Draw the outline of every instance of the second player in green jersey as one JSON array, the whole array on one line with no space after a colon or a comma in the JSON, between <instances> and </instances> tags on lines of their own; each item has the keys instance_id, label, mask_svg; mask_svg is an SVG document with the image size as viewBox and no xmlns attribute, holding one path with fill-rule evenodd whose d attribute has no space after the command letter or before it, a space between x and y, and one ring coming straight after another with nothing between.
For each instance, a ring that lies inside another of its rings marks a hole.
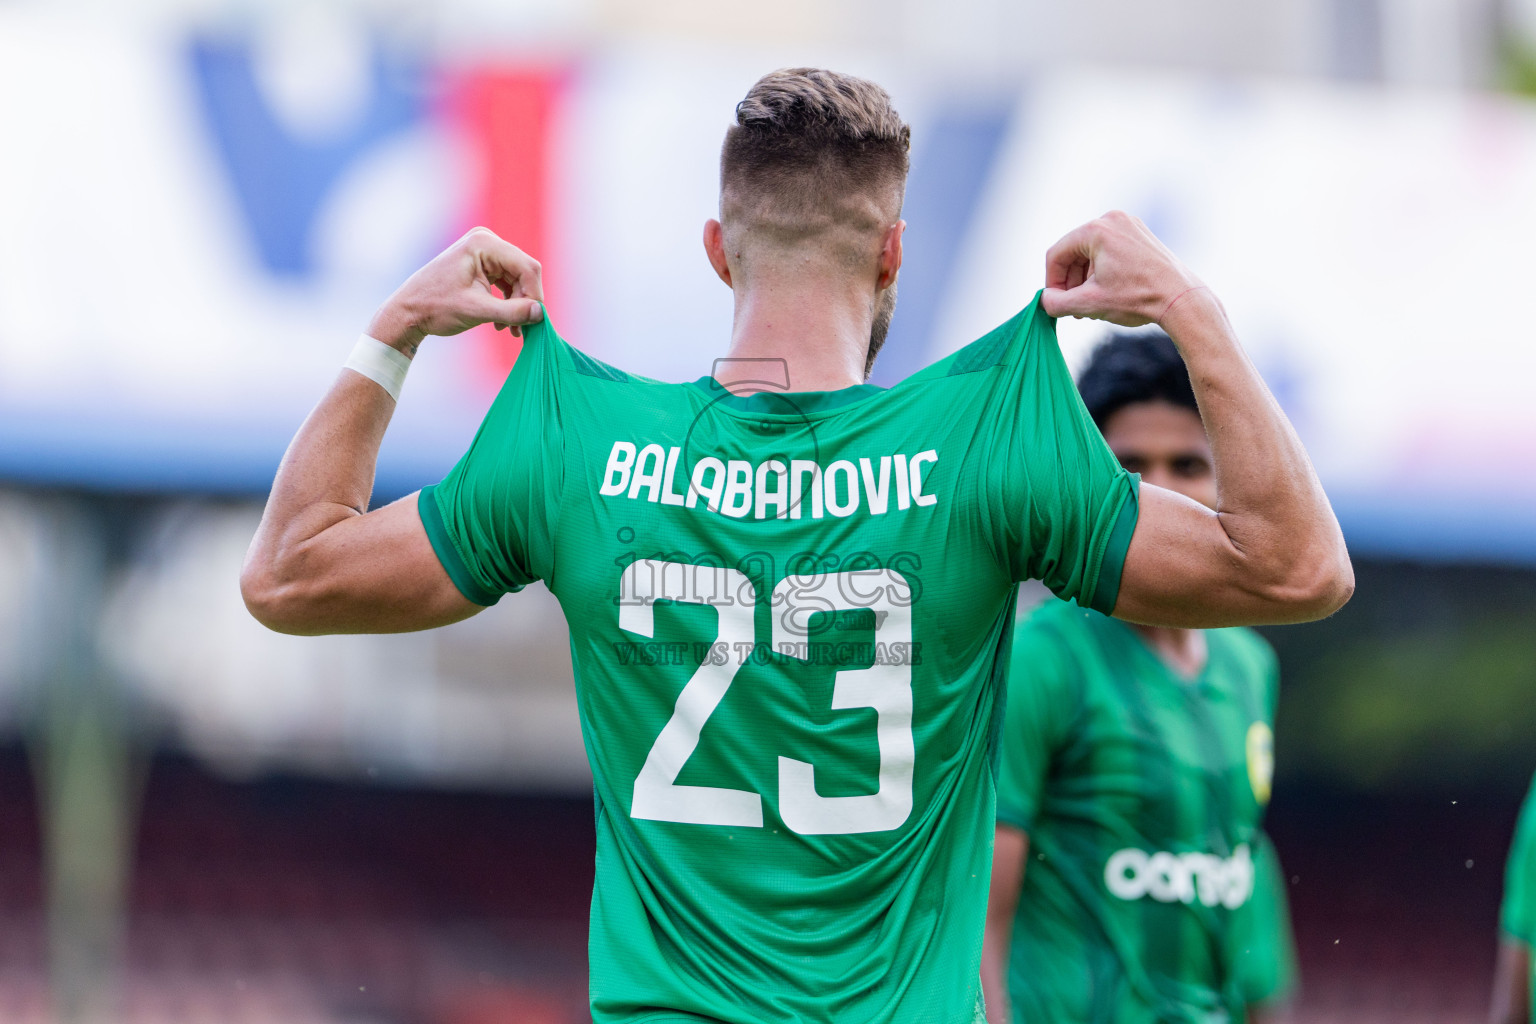
<instances>
[{"instance_id":1,"label":"second player in green jersey","mask_svg":"<svg viewBox=\"0 0 1536 1024\"><path fill-rule=\"evenodd\" d=\"M1247 630L1209 630L1207 664L1195 679L1180 679L1153 654L1130 626L1070 603L1050 601L1024 619L1015 638L997 800L998 822L1027 833L1029 853L1011 931L1007 982L1015 1021L1206 1022L1245 1020L1248 1006L1282 997L1290 986L1293 961L1274 852L1259 827L1268 791L1275 674L1274 657L1262 640Z\"/></svg>"},{"instance_id":2,"label":"second player in green jersey","mask_svg":"<svg viewBox=\"0 0 1536 1024\"><path fill-rule=\"evenodd\" d=\"M991 1020L1044 1020L1069 1024L1214 1024L1248 1019L1250 1007L1282 998L1291 985L1294 964L1282 884L1272 848L1258 828L1270 795L1278 674L1272 650L1250 630L1151 630L1121 622L1072 602L1048 600L1021 620L1012 650L997 795L998 833L986 962ZM1087 406L1122 465L1201 501L1215 501L1210 452L1187 374L1172 343L1163 335L1118 335L1096 349L1080 383Z\"/></svg>"}]
</instances>

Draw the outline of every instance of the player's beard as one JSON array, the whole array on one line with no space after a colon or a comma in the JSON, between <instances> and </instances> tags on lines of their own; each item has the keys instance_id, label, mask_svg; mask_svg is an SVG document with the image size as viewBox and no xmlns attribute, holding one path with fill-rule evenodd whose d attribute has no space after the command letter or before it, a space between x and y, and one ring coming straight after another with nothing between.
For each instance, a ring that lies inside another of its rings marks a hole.
<instances>
[{"instance_id":1,"label":"player's beard","mask_svg":"<svg viewBox=\"0 0 1536 1024\"><path fill-rule=\"evenodd\" d=\"M863 377L868 380L878 354L886 340L893 317L897 295L897 284L893 283L881 293L877 300L871 327L870 340Z\"/></svg>"}]
</instances>

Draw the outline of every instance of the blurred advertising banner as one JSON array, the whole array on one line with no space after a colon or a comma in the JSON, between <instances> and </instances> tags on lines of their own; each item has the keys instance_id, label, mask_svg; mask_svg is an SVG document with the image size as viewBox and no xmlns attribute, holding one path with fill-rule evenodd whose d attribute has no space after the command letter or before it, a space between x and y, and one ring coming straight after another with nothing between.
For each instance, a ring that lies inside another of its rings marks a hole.
<instances>
[{"instance_id":1,"label":"blurred advertising banner","mask_svg":"<svg viewBox=\"0 0 1536 1024\"><path fill-rule=\"evenodd\" d=\"M1038 280L1044 249L1073 224L1115 206L1135 212L1220 294L1248 350L1307 443L1357 553L1531 560L1536 552L1536 406L1526 398L1536 363L1518 296L1528 293L1536 216L1536 107L1506 98L1286 82L1258 84L1083 72L1054 77L1027 91L956 272L938 348L959 344L1000 313L999 294L1009 282ZM1063 325L1064 346L1100 336Z\"/></svg>"},{"instance_id":2,"label":"blurred advertising banner","mask_svg":"<svg viewBox=\"0 0 1536 1024\"><path fill-rule=\"evenodd\" d=\"M468 227L485 223L543 261L551 319L582 350L630 371L672 381L698 378L727 345L732 300L702 257L701 223L716 212L718 145L736 102L767 64L700 44L611 44L548 58L470 54L452 61L396 51L365 32L283 39L237 34L114 31L7 10L0 20L0 131L8 156L0 165L0 480L133 489L262 493L292 432L336 371L373 308L414 268ZM944 87L856 55L835 65L882 80L914 125L914 150L901 304L875 383L890 384L1001 321L1032 298L1049 244L1077 223L1117 206L1139 214L1222 295L1251 352L1305 437L1357 546L1392 554L1536 559L1536 405L1525 397L1536 363L1520 322L1536 219L1536 108L1491 97L1079 70L1053 72L1005 90ZM384 449L379 489L399 494L438 478L464 449L517 350L514 342L485 330L424 348ZM1097 325L1063 324L1063 344L1074 360L1102 333Z\"/></svg>"}]
</instances>

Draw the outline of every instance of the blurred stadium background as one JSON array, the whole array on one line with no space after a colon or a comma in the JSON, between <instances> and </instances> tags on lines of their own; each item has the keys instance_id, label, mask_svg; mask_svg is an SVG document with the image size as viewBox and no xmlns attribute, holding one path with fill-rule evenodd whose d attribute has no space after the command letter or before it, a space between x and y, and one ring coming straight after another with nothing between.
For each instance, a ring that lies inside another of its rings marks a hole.
<instances>
[{"instance_id":1,"label":"blurred stadium background","mask_svg":"<svg viewBox=\"0 0 1536 1024\"><path fill-rule=\"evenodd\" d=\"M722 346L731 306L699 252L700 224L713 213L717 146L736 100L763 70L808 62L866 74L886 84L915 128L901 305L876 382L891 382L994 325L1030 299L1055 236L1114 205L1137 212L1214 285L1317 460L1357 557L1358 596L1328 623L1269 631L1285 669L1271 828L1287 868L1304 976L1298 1021L1480 1021L1491 971L1504 850L1536 757L1536 351L1527 314L1536 229L1536 43L1534 0L785 0L772 4L642 0L133 0L0 1L0 948L0 1021L334 1024L564 1024L585 1019L585 916L591 872L591 801L559 608L535 589L452 629L406 637L297 639L267 634L243 613L235 577L282 447L384 294L465 227L485 222L544 261L551 317L574 342L603 359L666 380L696 378ZM391 498L439 478L465 446L515 350L483 331L425 350L384 450L378 496ZM1063 344L1075 360L1098 335L1089 324L1064 323Z\"/></svg>"}]
</instances>

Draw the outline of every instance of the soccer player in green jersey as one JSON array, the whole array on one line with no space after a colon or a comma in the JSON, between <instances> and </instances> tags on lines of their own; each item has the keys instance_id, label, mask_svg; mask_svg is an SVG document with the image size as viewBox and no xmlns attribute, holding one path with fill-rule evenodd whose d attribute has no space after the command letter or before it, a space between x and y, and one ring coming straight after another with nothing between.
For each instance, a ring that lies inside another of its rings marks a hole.
<instances>
[{"instance_id":1,"label":"soccer player in green jersey","mask_svg":"<svg viewBox=\"0 0 1536 1024\"><path fill-rule=\"evenodd\" d=\"M990 1019L1091 1024L1211 1024L1249 1019L1254 1004L1274 1004L1290 987L1293 959L1285 902L1273 853L1258 827L1270 793L1276 662L1267 643L1247 629L1169 629L1124 623L1073 602L1048 600L1023 617L1015 635L1000 743L996 838L982 974ZM1086 408L1123 468L1139 474L1143 485L1169 488L1213 509L1219 504L1212 451L1184 362L1166 334L1115 335L1095 350L1078 383Z\"/></svg>"},{"instance_id":2,"label":"soccer player in green jersey","mask_svg":"<svg viewBox=\"0 0 1536 1024\"><path fill-rule=\"evenodd\" d=\"M1352 592L1352 571L1337 523L1302 447L1240 347L1217 299L1135 219L1116 212L1073 231L1047 253L1046 289L1000 328L888 390L864 384L895 301L909 132L878 85L830 72L798 68L765 76L738 106L722 150L720 218L704 226L706 257L736 298L726 360L694 383L661 384L597 362L563 340L543 314L538 264L490 232L475 229L413 276L377 311L367 331L388 353L360 350L289 446L241 577L246 604L269 627L303 633L417 630L461 619L539 579L566 611L583 735L594 776L598 857L590 926L591 1004L596 1022L973 1022L981 1012L979 969L993 822L991 740L1017 581L1036 576L1061 595L1125 618L1181 627L1309 619L1333 612ZM1215 512L1174 492L1138 483L1118 465L1084 410L1055 344L1053 316L1161 323L1189 360L1209 426L1222 499ZM488 321L521 329L524 348L468 453L440 484L367 512L377 450L394 408L400 370L424 339ZM656 299L633 316L666 320L670 267L645 265Z\"/></svg>"},{"instance_id":3,"label":"soccer player in green jersey","mask_svg":"<svg viewBox=\"0 0 1536 1024\"><path fill-rule=\"evenodd\" d=\"M1500 925L1501 935L1490 1018L1491 1024L1536 1024L1536 957L1532 954L1536 946L1536 779L1522 809L1506 868L1505 887Z\"/></svg>"}]
</instances>

